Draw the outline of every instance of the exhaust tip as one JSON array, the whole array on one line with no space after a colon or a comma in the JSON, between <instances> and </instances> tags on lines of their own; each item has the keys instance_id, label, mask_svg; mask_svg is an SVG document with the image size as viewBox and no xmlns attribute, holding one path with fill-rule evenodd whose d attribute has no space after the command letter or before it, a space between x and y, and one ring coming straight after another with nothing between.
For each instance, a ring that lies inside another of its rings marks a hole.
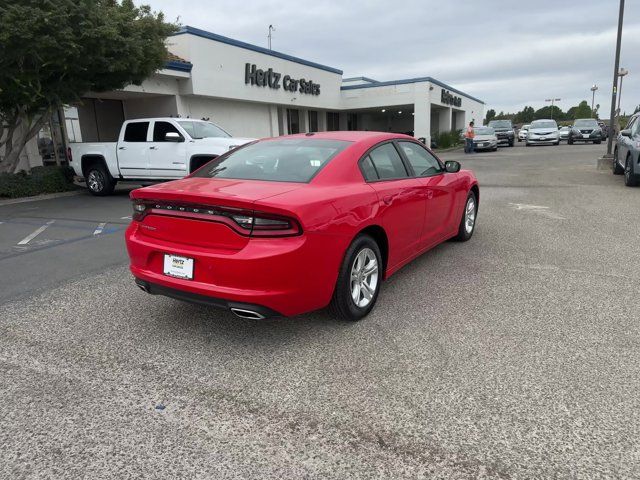
<instances>
[{"instance_id":1,"label":"exhaust tip","mask_svg":"<svg viewBox=\"0 0 640 480\"><path fill-rule=\"evenodd\" d=\"M265 316L257 312L250 310L243 309L237 308L230 308L231 312L233 313L238 317L244 319L250 319L255 320L264 319Z\"/></svg>"},{"instance_id":2,"label":"exhaust tip","mask_svg":"<svg viewBox=\"0 0 640 480\"><path fill-rule=\"evenodd\" d=\"M147 285L140 283L136 282L136 284L143 292L148 293L149 293L149 289L148 289Z\"/></svg>"}]
</instances>

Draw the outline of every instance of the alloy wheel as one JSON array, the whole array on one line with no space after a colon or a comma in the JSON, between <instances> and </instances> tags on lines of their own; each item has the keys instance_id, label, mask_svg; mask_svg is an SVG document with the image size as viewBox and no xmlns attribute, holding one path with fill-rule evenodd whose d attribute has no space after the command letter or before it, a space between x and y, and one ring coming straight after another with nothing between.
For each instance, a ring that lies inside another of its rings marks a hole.
<instances>
[{"instance_id":1,"label":"alloy wheel","mask_svg":"<svg viewBox=\"0 0 640 480\"><path fill-rule=\"evenodd\" d=\"M379 267L376 255L372 249L368 248L363 248L357 255L352 265L350 276L350 281L351 297L355 305L360 308L366 308L372 301L378 286L379 276Z\"/></svg>"},{"instance_id":2,"label":"alloy wheel","mask_svg":"<svg viewBox=\"0 0 640 480\"><path fill-rule=\"evenodd\" d=\"M465 230L468 235L473 231L475 223L476 215L476 206L474 198L470 196L467 202L465 209Z\"/></svg>"},{"instance_id":3,"label":"alloy wheel","mask_svg":"<svg viewBox=\"0 0 640 480\"><path fill-rule=\"evenodd\" d=\"M90 189L94 192L99 192L104 189L105 181L103 174L97 170L92 170L89 174L87 178L87 183Z\"/></svg>"}]
</instances>

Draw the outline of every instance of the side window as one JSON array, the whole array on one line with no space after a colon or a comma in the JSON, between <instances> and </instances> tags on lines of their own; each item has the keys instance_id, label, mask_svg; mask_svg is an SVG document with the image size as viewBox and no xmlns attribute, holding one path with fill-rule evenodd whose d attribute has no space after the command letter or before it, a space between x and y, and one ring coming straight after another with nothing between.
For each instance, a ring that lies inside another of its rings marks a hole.
<instances>
[{"instance_id":1,"label":"side window","mask_svg":"<svg viewBox=\"0 0 640 480\"><path fill-rule=\"evenodd\" d=\"M430 176L442 173L442 168L439 162L432 154L422 147L412 142L400 141L399 145L417 176Z\"/></svg>"},{"instance_id":2,"label":"side window","mask_svg":"<svg viewBox=\"0 0 640 480\"><path fill-rule=\"evenodd\" d=\"M124 139L125 142L147 142L147 133L149 125L149 122L133 122L128 124L127 125L125 130Z\"/></svg>"},{"instance_id":3,"label":"side window","mask_svg":"<svg viewBox=\"0 0 640 480\"><path fill-rule=\"evenodd\" d=\"M379 179L378 175L372 162L370 157L367 155L360 163L362 172L366 182L374 181Z\"/></svg>"},{"instance_id":4,"label":"side window","mask_svg":"<svg viewBox=\"0 0 640 480\"><path fill-rule=\"evenodd\" d=\"M400 156L392 143L386 143L376 148L370 152L369 156L378 175L379 179L394 179L408 177L408 175Z\"/></svg>"},{"instance_id":5,"label":"side window","mask_svg":"<svg viewBox=\"0 0 640 480\"><path fill-rule=\"evenodd\" d=\"M180 134L179 130L175 126L168 122L162 121L157 121L154 123L153 134L153 142L162 142L166 141L165 138L166 133L173 132Z\"/></svg>"},{"instance_id":6,"label":"side window","mask_svg":"<svg viewBox=\"0 0 640 480\"><path fill-rule=\"evenodd\" d=\"M640 118L640 117L636 117L634 122L631 128L631 135L634 137L640 135L640 120L637 119Z\"/></svg>"},{"instance_id":7,"label":"side window","mask_svg":"<svg viewBox=\"0 0 640 480\"><path fill-rule=\"evenodd\" d=\"M180 123L181 127L188 133L188 135L194 138L196 137L194 129L194 124L193 122L183 121L181 119Z\"/></svg>"}]
</instances>

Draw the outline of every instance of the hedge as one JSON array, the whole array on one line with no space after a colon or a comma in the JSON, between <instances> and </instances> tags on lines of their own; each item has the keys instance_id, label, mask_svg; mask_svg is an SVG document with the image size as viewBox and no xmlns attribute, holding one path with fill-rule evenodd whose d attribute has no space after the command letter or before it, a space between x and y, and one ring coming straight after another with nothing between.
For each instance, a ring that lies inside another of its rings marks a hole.
<instances>
[{"instance_id":1,"label":"hedge","mask_svg":"<svg viewBox=\"0 0 640 480\"><path fill-rule=\"evenodd\" d=\"M460 145L462 141L460 136L461 132L460 130L453 130L448 132L442 132L436 135L434 139L437 149L445 149Z\"/></svg>"},{"instance_id":2,"label":"hedge","mask_svg":"<svg viewBox=\"0 0 640 480\"><path fill-rule=\"evenodd\" d=\"M64 166L33 167L30 173L23 171L15 174L3 173L0 174L0 198L14 198L74 190L78 187L74 185L73 180L74 172L72 168Z\"/></svg>"}]
</instances>

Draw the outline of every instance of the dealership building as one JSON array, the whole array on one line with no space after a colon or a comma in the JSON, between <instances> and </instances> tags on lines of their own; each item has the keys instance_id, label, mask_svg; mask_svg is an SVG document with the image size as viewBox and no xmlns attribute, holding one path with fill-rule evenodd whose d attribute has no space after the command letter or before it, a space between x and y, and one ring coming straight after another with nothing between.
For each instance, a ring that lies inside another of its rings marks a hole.
<instances>
[{"instance_id":1,"label":"dealership building","mask_svg":"<svg viewBox=\"0 0 640 480\"><path fill-rule=\"evenodd\" d=\"M170 58L164 67L138 86L132 85L118 91L91 93L84 96L81 103L58 112L36 139L41 159L28 158L31 165L40 164L46 155L63 155L67 142L116 142L122 121L134 118L168 116L210 119L236 137L268 137L294 133L333 130L364 130L406 133L428 141L435 133L463 128L472 119L479 121L484 117L484 102L431 77L423 77L392 81L378 81L367 77L343 78L342 70L187 26L168 39Z\"/></svg>"}]
</instances>

